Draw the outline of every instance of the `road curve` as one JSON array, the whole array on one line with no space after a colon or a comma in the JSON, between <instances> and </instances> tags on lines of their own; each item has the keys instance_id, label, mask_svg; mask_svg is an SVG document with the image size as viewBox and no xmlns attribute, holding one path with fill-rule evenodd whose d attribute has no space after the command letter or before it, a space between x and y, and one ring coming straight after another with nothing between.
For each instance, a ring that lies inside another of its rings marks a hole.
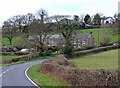
<instances>
[{"instance_id":1,"label":"road curve","mask_svg":"<svg viewBox=\"0 0 120 88\"><path fill-rule=\"evenodd\" d=\"M0 80L2 80L2 86L4 86L1 88L5 88L3 87L5 86L12 88L12 87L16 87L19 88L17 87L26 88L39 88L37 87L26 77L25 73L26 69L31 67L32 66L42 63L44 60L38 60L36 61L28 62L21 64L14 65L6 67L3 67L2 69L2 73L0 73Z\"/></svg>"}]
</instances>

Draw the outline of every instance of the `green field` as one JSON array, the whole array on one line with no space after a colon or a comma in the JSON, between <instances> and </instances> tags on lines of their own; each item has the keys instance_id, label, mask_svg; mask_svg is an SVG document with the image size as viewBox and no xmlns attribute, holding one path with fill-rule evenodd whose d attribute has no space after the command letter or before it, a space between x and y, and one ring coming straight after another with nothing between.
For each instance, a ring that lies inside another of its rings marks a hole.
<instances>
[{"instance_id":1,"label":"green field","mask_svg":"<svg viewBox=\"0 0 120 88\"><path fill-rule=\"evenodd\" d=\"M34 66L28 70L28 74L30 78L32 78L33 81L39 85L44 86L42 87L49 88L51 85L51 87L54 86L55 87L56 86L70 86L70 84L69 84L54 77L50 77L44 74L41 74L36 71L40 68L40 65L35 65L37 66ZM62 87L60 87L60 88L61 88ZM67 88L68 87L66 87L66 88Z\"/></svg>"},{"instance_id":2,"label":"green field","mask_svg":"<svg viewBox=\"0 0 120 88\"><path fill-rule=\"evenodd\" d=\"M112 70L117 69L118 69L118 49L116 50L112 50L101 53L91 55L83 56L76 58L72 58L71 62L72 61L73 61L77 68L84 69L114 69Z\"/></svg>"},{"instance_id":3,"label":"green field","mask_svg":"<svg viewBox=\"0 0 120 88\"><path fill-rule=\"evenodd\" d=\"M110 40L110 43L117 42L118 42L118 34L114 35L111 33L111 29L107 28L108 29L103 28L105 29L100 28L96 29L98 28L94 29L88 29L80 30L82 29L76 30L74 31L78 34L89 34L91 31L93 33L94 37L96 43L98 43L98 39L100 41L102 39L104 38L102 37L107 37L107 32L108 34L108 36ZM27 40L25 39L25 35L18 37L14 37L12 42L14 46L15 45L21 45L26 44ZM7 38L2 38L2 41L5 46L10 46L9 42ZM98 35L99 32L99 37ZM20 42L17 42L18 41Z\"/></svg>"},{"instance_id":4,"label":"green field","mask_svg":"<svg viewBox=\"0 0 120 88\"><path fill-rule=\"evenodd\" d=\"M22 36L13 37L12 44L13 45L22 45L22 46L26 44L27 41L25 36L24 35ZM6 38L2 38L2 43L6 46L11 46L8 39Z\"/></svg>"},{"instance_id":5,"label":"green field","mask_svg":"<svg viewBox=\"0 0 120 88\"><path fill-rule=\"evenodd\" d=\"M98 43L98 41L100 41L105 37L107 37L107 32L108 34L108 38L110 39L110 43L116 42L120 41L118 39L118 34L115 35L113 34L111 29L109 28L104 29L106 28L99 28L97 29L90 29L80 30L76 30L76 33L81 34L90 34L88 33L92 32L96 43ZM98 33L99 33L99 34L98 35Z\"/></svg>"}]
</instances>

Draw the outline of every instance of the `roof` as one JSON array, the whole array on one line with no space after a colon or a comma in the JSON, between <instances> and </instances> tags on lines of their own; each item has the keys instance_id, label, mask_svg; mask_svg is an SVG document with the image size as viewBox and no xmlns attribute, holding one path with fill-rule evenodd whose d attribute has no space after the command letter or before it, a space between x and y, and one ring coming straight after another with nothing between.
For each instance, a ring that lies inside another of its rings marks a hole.
<instances>
[{"instance_id":1,"label":"roof","mask_svg":"<svg viewBox=\"0 0 120 88\"><path fill-rule=\"evenodd\" d=\"M76 37L83 40L87 40L86 39L91 37L93 35L91 34L85 34L81 35L79 34L74 37Z\"/></svg>"},{"instance_id":2,"label":"roof","mask_svg":"<svg viewBox=\"0 0 120 88\"><path fill-rule=\"evenodd\" d=\"M83 40L87 40L86 39L91 37L93 35L91 34L82 34L84 35L80 34L82 35L78 34L77 35L73 35L73 37L78 38ZM63 38L63 36L61 35L47 35L46 37L47 39L49 36L50 39L57 38L55 39L59 38ZM30 36L29 35L28 40L32 40L40 38L39 37L39 35L32 35L34 36Z\"/></svg>"}]
</instances>

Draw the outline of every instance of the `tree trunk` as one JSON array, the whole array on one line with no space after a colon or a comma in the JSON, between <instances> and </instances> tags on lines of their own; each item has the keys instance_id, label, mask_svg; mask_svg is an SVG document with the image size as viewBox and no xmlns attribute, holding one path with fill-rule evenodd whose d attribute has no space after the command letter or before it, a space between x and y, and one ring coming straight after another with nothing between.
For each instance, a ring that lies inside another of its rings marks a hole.
<instances>
[{"instance_id":1,"label":"tree trunk","mask_svg":"<svg viewBox=\"0 0 120 88\"><path fill-rule=\"evenodd\" d=\"M69 38L64 39L66 40L65 43L64 54L69 54L67 55L71 56L73 49L72 44L71 46L71 42Z\"/></svg>"},{"instance_id":2,"label":"tree trunk","mask_svg":"<svg viewBox=\"0 0 120 88\"><path fill-rule=\"evenodd\" d=\"M11 46L12 44L12 39L9 39L9 42Z\"/></svg>"}]
</instances>

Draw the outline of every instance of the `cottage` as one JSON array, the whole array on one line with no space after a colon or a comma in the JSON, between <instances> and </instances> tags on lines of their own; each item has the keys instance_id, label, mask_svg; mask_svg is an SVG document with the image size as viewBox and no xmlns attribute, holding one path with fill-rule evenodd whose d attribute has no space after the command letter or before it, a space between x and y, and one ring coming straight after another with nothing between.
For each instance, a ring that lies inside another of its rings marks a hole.
<instances>
[{"instance_id":1,"label":"cottage","mask_svg":"<svg viewBox=\"0 0 120 88\"><path fill-rule=\"evenodd\" d=\"M81 34L73 35L72 38L72 44L76 50L77 47L78 48L95 47L93 46L95 46L94 41L94 36L92 35L92 31L90 34L86 34L80 35ZM45 44L46 44L50 47L55 46L64 47L65 46L64 42L65 44L65 40L63 36L61 35L47 35L45 40L44 43ZM39 41L39 36L29 36L28 38L28 42L31 44L37 44L36 40L37 41Z\"/></svg>"}]
</instances>

